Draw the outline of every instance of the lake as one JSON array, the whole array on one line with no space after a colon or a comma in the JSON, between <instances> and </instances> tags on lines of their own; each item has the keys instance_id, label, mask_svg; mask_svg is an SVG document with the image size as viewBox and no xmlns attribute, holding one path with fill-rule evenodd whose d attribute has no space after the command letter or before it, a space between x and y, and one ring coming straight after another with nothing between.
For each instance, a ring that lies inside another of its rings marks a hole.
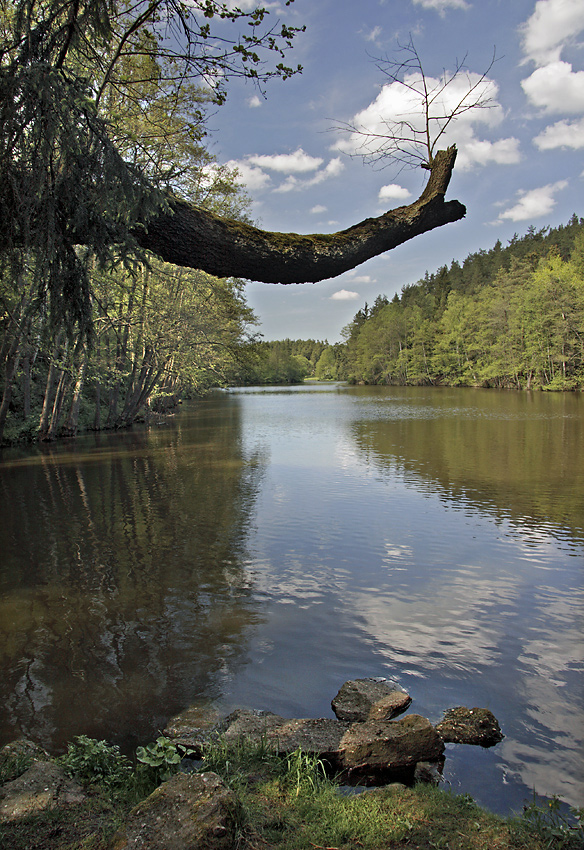
<instances>
[{"instance_id":1,"label":"lake","mask_svg":"<svg viewBox=\"0 0 584 850\"><path fill-rule=\"evenodd\" d=\"M1 521L0 528L0 744L25 734L57 753L77 733L106 739L127 749L153 739L169 718L191 704L263 708L291 717L333 717L329 702L346 679L381 675L396 679L412 694L412 710L437 722L447 708L459 705L487 707L497 716L506 738L492 749L447 744L445 782L501 814L518 810L533 793L559 796L572 805L583 804L584 402L582 395L439 388L350 387L340 384L308 384L298 387L224 390L183 406L165 425L83 436L74 441L5 449L0 454Z\"/></svg>"}]
</instances>

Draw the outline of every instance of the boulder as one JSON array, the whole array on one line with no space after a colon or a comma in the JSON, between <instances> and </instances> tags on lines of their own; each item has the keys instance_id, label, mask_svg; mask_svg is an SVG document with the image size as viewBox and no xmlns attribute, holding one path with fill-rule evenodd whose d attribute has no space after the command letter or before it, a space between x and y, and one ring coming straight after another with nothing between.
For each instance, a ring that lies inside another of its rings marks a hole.
<instances>
[{"instance_id":1,"label":"boulder","mask_svg":"<svg viewBox=\"0 0 584 850\"><path fill-rule=\"evenodd\" d=\"M0 787L0 822L24 817L48 809L79 804L85 800L85 796L80 786L66 775L63 768L53 762L37 761L19 777Z\"/></svg>"},{"instance_id":2,"label":"boulder","mask_svg":"<svg viewBox=\"0 0 584 850\"><path fill-rule=\"evenodd\" d=\"M390 720L400 715L408 708L412 701L411 697L406 692L395 690L373 704L366 719L369 720Z\"/></svg>"},{"instance_id":3,"label":"boulder","mask_svg":"<svg viewBox=\"0 0 584 850\"><path fill-rule=\"evenodd\" d=\"M110 850L231 850L235 845L235 833L238 808L236 798L215 773L191 774L178 773L158 788L131 811L123 826L115 834L110 845Z\"/></svg>"},{"instance_id":4,"label":"boulder","mask_svg":"<svg viewBox=\"0 0 584 850\"><path fill-rule=\"evenodd\" d=\"M481 746L487 748L501 741L504 737L497 720L490 710L476 707L471 709L464 707L455 707L446 711L442 720L436 725L436 729L444 741L448 743L461 743Z\"/></svg>"},{"instance_id":5,"label":"boulder","mask_svg":"<svg viewBox=\"0 0 584 850\"><path fill-rule=\"evenodd\" d=\"M438 785L442 782L443 777L442 773L444 765L444 758L439 761L433 762L418 762L414 771L414 782L427 784Z\"/></svg>"},{"instance_id":6,"label":"boulder","mask_svg":"<svg viewBox=\"0 0 584 850\"><path fill-rule=\"evenodd\" d=\"M368 721L352 724L342 738L340 750L340 760L346 781L350 784L381 784L401 779L412 782L417 762L438 762L443 758L444 742L428 720L418 715L410 715L397 721Z\"/></svg>"},{"instance_id":7,"label":"boulder","mask_svg":"<svg viewBox=\"0 0 584 850\"><path fill-rule=\"evenodd\" d=\"M34 762L39 760L48 761L49 757L45 750L38 745L29 740L24 738L20 738L5 745L0 749L0 772L4 778L5 782L16 778L26 771Z\"/></svg>"},{"instance_id":8,"label":"boulder","mask_svg":"<svg viewBox=\"0 0 584 850\"><path fill-rule=\"evenodd\" d=\"M340 720L352 722L362 722L369 719L388 720L402 713L411 704L411 698L400 686L390 680L381 678L367 678L363 679L350 680L344 683L332 701L331 705L336 717ZM383 704L374 709L379 702Z\"/></svg>"},{"instance_id":9,"label":"boulder","mask_svg":"<svg viewBox=\"0 0 584 850\"><path fill-rule=\"evenodd\" d=\"M192 748L192 741L202 742L208 737L210 732L215 729L220 719L220 715L216 707L208 706L193 705L170 720L162 733L177 744Z\"/></svg>"},{"instance_id":10,"label":"boulder","mask_svg":"<svg viewBox=\"0 0 584 850\"><path fill-rule=\"evenodd\" d=\"M339 750L343 736L350 727L349 723L326 718L308 719L289 719L267 712L256 712L240 709L230 714L220 726L225 739L233 741L243 738L267 745L275 751L284 756L289 754L300 748L306 753L315 755L328 762L329 766L336 769L339 763Z\"/></svg>"}]
</instances>

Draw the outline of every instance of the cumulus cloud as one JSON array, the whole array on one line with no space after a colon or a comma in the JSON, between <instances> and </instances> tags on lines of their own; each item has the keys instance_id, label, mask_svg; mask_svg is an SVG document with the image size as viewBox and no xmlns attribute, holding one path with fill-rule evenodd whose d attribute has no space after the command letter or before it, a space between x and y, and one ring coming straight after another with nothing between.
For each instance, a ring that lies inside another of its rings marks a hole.
<instances>
[{"instance_id":1,"label":"cumulus cloud","mask_svg":"<svg viewBox=\"0 0 584 850\"><path fill-rule=\"evenodd\" d=\"M310 213L313 214L319 214L323 213L327 211L327 207L319 204L318 204L311 208Z\"/></svg>"},{"instance_id":2,"label":"cumulus cloud","mask_svg":"<svg viewBox=\"0 0 584 850\"><path fill-rule=\"evenodd\" d=\"M494 142L477 139L472 132L467 134L466 141L462 133L457 143L459 147L459 154L457 158L457 167L461 170L467 170L476 165L484 166L490 163L504 165L509 165L519 163L521 157L519 140L513 137L502 139Z\"/></svg>"},{"instance_id":3,"label":"cumulus cloud","mask_svg":"<svg viewBox=\"0 0 584 850\"><path fill-rule=\"evenodd\" d=\"M232 160L225 164L230 168L237 169L241 181L250 190L260 190L272 187L272 179L267 172L272 171L279 175L287 175L283 181L271 191L282 193L301 190L319 184L328 179L336 177L344 170L345 166L340 157L334 157L322 168L323 158L311 156L299 148L291 154L258 155L250 155L241 160ZM311 171L315 172L312 176L304 177Z\"/></svg>"},{"instance_id":4,"label":"cumulus cloud","mask_svg":"<svg viewBox=\"0 0 584 850\"><path fill-rule=\"evenodd\" d=\"M313 177L306 179L299 179L293 175L289 175L284 182L277 187L274 191L279 192L287 192L300 190L317 185L330 178L338 176L343 170L345 166L339 156L329 161L325 168L318 171Z\"/></svg>"},{"instance_id":5,"label":"cumulus cloud","mask_svg":"<svg viewBox=\"0 0 584 850\"><path fill-rule=\"evenodd\" d=\"M424 8L430 9L434 9L443 15L448 8L455 8L466 9L470 7L470 4L464 0L413 0L415 5L420 5Z\"/></svg>"},{"instance_id":6,"label":"cumulus cloud","mask_svg":"<svg viewBox=\"0 0 584 850\"><path fill-rule=\"evenodd\" d=\"M522 81L521 85L525 93L532 104L551 113L577 113L584 112L584 71L574 72L570 63L562 61L554 61L534 71L531 76Z\"/></svg>"},{"instance_id":7,"label":"cumulus cloud","mask_svg":"<svg viewBox=\"0 0 584 850\"><path fill-rule=\"evenodd\" d=\"M226 163L226 166L231 169L236 169L240 180L250 191L264 189L268 187L271 183L271 179L269 175L265 173L262 169L255 167L248 162L232 160Z\"/></svg>"},{"instance_id":8,"label":"cumulus cloud","mask_svg":"<svg viewBox=\"0 0 584 850\"><path fill-rule=\"evenodd\" d=\"M470 108L453 120L440 140L440 148L456 143L458 149L457 168L461 170L489 163L511 164L520 160L519 142L513 138L502 139L494 142L479 139L476 135L476 125L483 125L490 130L503 120L503 109L497 101L498 87L494 81L472 72L455 76L446 86L443 79L429 77L423 78L418 72L404 76L404 84L393 82L384 85L375 100L348 123L356 130L340 140L332 147L351 154L375 155L385 139L391 136L391 128L407 121L406 135L411 136L415 133L419 139L423 139L425 128L425 114L424 85L431 92L430 122L434 136L444 124L443 118L474 103L490 103L486 108ZM419 150L423 155L423 150L412 143L404 142L399 146L407 151Z\"/></svg>"},{"instance_id":9,"label":"cumulus cloud","mask_svg":"<svg viewBox=\"0 0 584 850\"><path fill-rule=\"evenodd\" d=\"M354 273L349 275L351 284L368 284L376 281L369 275L358 275Z\"/></svg>"},{"instance_id":10,"label":"cumulus cloud","mask_svg":"<svg viewBox=\"0 0 584 850\"><path fill-rule=\"evenodd\" d=\"M253 165L278 172L287 173L304 173L315 170L322 164L323 159L319 157L313 157L304 152L302 148L298 148L295 152L288 154L264 155L256 155L247 157L247 161Z\"/></svg>"},{"instance_id":11,"label":"cumulus cloud","mask_svg":"<svg viewBox=\"0 0 584 850\"><path fill-rule=\"evenodd\" d=\"M549 114L582 114L584 110L584 70L574 70L572 64L561 60L561 53L565 47L574 43L578 34L584 30L584 3L580 0L537 0L533 14L523 26L523 48L527 60L531 60L538 66L534 72L522 82L523 89L530 103ZM582 120L574 122L563 120L547 127L534 138L535 145L541 150L565 147L576 149L584 147L584 124Z\"/></svg>"},{"instance_id":12,"label":"cumulus cloud","mask_svg":"<svg viewBox=\"0 0 584 850\"><path fill-rule=\"evenodd\" d=\"M568 186L568 181L562 180L528 191L522 191L518 193L519 199L516 204L500 214L498 220L499 222L504 220L519 221L533 219L549 213L554 207L556 203L554 195Z\"/></svg>"},{"instance_id":13,"label":"cumulus cloud","mask_svg":"<svg viewBox=\"0 0 584 850\"><path fill-rule=\"evenodd\" d=\"M310 179L306 185L316 185L326 179L337 176L344 170L345 166L340 157L332 158L325 168L317 173L314 177Z\"/></svg>"},{"instance_id":14,"label":"cumulus cloud","mask_svg":"<svg viewBox=\"0 0 584 850\"><path fill-rule=\"evenodd\" d=\"M584 117L578 121L570 122L566 120L560 121L545 128L534 140L535 145L541 150L548 150L558 148L568 148L577 149L584 148Z\"/></svg>"},{"instance_id":15,"label":"cumulus cloud","mask_svg":"<svg viewBox=\"0 0 584 850\"><path fill-rule=\"evenodd\" d=\"M360 295L356 292L342 289L337 291L330 296L330 300L334 300L345 301L360 299Z\"/></svg>"},{"instance_id":16,"label":"cumulus cloud","mask_svg":"<svg viewBox=\"0 0 584 850\"><path fill-rule=\"evenodd\" d=\"M581 0L537 0L533 14L521 28L523 39L523 49L527 59L533 61L539 66L544 66L560 59L562 49L566 44L571 43L584 28L584 5Z\"/></svg>"},{"instance_id":17,"label":"cumulus cloud","mask_svg":"<svg viewBox=\"0 0 584 850\"><path fill-rule=\"evenodd\" d=\"M250 108L256 108L261 107L262 103L262 101L260 97L256 94L247 99L247 103Z\"/></svg>"},{"instance_id":18,"label":"cumulus cloud","mask_svg":"<svg viewBox=\"0 0 584 850\"><path fill-rule=\"evenodd\" d=\"M378 195L379 200L383 201L386 200L405 200L411 196L411 192L405 188L397 184L388 184L380 188Z\"/></svg>"}]
</instances>

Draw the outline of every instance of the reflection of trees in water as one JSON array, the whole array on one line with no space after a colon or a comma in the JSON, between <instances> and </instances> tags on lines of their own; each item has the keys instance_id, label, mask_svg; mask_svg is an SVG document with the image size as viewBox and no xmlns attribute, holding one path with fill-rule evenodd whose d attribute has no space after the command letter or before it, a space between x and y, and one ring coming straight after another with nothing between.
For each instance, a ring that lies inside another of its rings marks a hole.
<instances>
[{"instance_id":1,"label":"reflection of trees in water","mask_svg":"<svg viewBox=\"0 0 584 850\"><path fill-rule=\"evenodd\" d=\"M0 615L2 646L2 700L8 713L3 738L21 731L54 746L81 732L123 741L154 734L168 716L196 699L219 696L222 677L244 660L246 632L259 618L244 565L246 533L261 471L257 458L244 459L241 454L237 400L229 399L220 420L213 415L215 402L202 404L200 412L179 418L176 426L155 432L99 436L90 451L78 444L69 452L59 448L2 470L3 521L0 538L5 567Z\"/></svg>"},{"instance_id":2,"label":"reflection of trees in water","mask_svg":"<svg viewBox=\"0 0 584 850\"><path fill-rule=\"evenodd\" d=\"M492 398L485 401L486 392L477 397L481 406L446 409L443 416L438 406L424 411L406 405L400 412L390 403L383 404L383 414L371 419L361 419L352 426L353 438L361 454L378 468L392 469L408 478L413 476L425 486L436 487L450 500L469 504L502 518L507 517L540 531L566 534L580 543L584 537L582 506L584 498L584 424L578 398L545 396L534 403L524 394L502 394L492 391ZM456 403L456 390L447 400Z\"/></svg>"}]
</instances>

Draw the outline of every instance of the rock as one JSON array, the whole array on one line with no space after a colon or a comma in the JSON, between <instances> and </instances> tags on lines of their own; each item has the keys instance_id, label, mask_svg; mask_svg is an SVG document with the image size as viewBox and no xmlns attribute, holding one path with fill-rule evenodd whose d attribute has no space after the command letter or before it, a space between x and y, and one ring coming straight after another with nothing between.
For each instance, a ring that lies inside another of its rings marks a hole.
<instances>
[{"instance_id":1,"label":"rock","mask_svg":"<svg viewBox=\"0 0 584 850\"><path fill-rule=\"evenodd\" d=\"M60 766L52 762L37 761L19 777L3 785L0 789L0 821L16 819L48 809L79 804L84 801L85 796L80 786L68 777Z\"/></svg>"},{"instance_id":2,"label":"rock","mask_svg":"<svg viewBox=\"0 0 584 850\"><path fill-rule=\"evenodd\" d=\"M442 772L444 764L444 758L439 761L433 762L425 762L421 761L417 763L414 772L414 782L437 785L443 780Z\"/></svg>"},{"instance_id":3,"label":"rock","mask_svg":"<svg viewBox=\"0 0 584 850\"><path fill-rule=\"evenodd\" d=\"M177 743L189 747L189 741L203 741L216 726L220 719L219 711L211 706L201 706L193 705L169 721L162 734Z\"/></svg>"},{"instance_id":4,"label":"rock","mask_svg":"<svg viewBox=\"0 0 584 850\"><path fill-rule=\"evenodd\" d=\"M228 716L220 726L226 740L250 739L258 744L263 742L279 753L284 756L300 748L306 753L316 755L329 763L330 767L336 768L339 762L339 750L343 736L349 728L349 723L326 718L312 719L289 719L267 712L262 713L239 709Z\"/></svg>"},{"instance_id":5,"label":"rock","mask_svg":"<svg viewBox=\"0 0 584 850\"><path fill-rule=\"evenodd\" d=\"M49 757L45 750L28 739L21 738L7 744L0 749L0 772L3 777L5 782L16 778L26 771L34 762L39 760L48 761Z\"/></svg>"},{"instance_id":6,"label":"rock","mask_svg":"<svg viewBox=\"0 0 584 850\"><path fill-rule=\"evenodd\" d=\"M352 724L343 737L341 743L340 761L348 783L380 784L403 778L407 781L412 781L416 764L421 761L437 761L441 759L444 751L444 744L442 739L428 720L418 715L411 715L396 721L368 721Z\"/></svg>"},{"instance_id":7,"label":"rock","mask_svg":"<svg viewBox=\"0 0 584 850\"><path fill-rule=\"evenodd\" d=\"M411 702L409 695L395 683L386 679L367 678L363 679L350 680L344 683L332 701L331 705L336 717L340 720L355 722L361 722L371 719L389 719L403 712ZM374 716L370 716L376 703L387 700L383 706L375 711Z\"/></svg>"},{"instance_id":8,"label":"rock","mask_svg":"<svg viewBox=\"0 0 584 850\"><path fill-rule=\"evenodd\" d=\"M235 845L235 831L238 808L236 798L215 773L191 774L178 773L158 788L131 811L125 823L115 834L110 845L111 850L231 850Z\"/></svg>"},{"instance_id":9,"label":"rock","mask_svg":"<svg viewBox=\"0 0 584 850\"><path fill-rule=\"evenodd\" d=\"M455 707L446 711L442 720L436 725L436 729L445 742L462 743L481 746L487 748L493 746L504 738L497 720L490 710L476 707L469 709L465 707Z\"/></svg>"},{"instance_id":10,"label":"rock","mask_svg":"<svg viewBox=\"0 0 584 850\"><path fill-rule=\"evenodd\" d=\"M369 720L389 720L401 714L408 708L412 701L410 696L406 692L395 690L373 704L366 719Z\"/></svg>"},{"instance_id":11,"label":"rock","mask_svg":"<svg viewBox=\"0 0 584 850\"><path fill-rule=\"evenodd\" d=\"M249 738L258 743L269 736L287 722L286 718L267 711L244 709L236 709L221 721L216 728L219 734L223 735L228 740L237 740L241 738Z\"/></svg>"}]
</instances>

